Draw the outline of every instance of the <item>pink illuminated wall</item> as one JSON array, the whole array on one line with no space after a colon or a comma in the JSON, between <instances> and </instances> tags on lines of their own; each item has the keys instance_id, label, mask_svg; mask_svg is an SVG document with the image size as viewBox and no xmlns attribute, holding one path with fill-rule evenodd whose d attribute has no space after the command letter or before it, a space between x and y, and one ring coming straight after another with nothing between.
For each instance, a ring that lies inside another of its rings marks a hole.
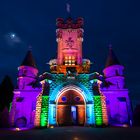
<instances>
[{"instance_id":1,"label":"pink illuminated wall","mask_svg":"<svg viewBox=\"0 0 140 140\"><path fill-rule=\"evenodd\" d=\"M76 60L77 64L82 64L82 50L83 34L83 30L81 25L77 20L77 23L73 23L75 22L71 20L73 19L67 19L66 23L62 22L61 25L57 24L58 25L58 29L56 30L58 46L58 54L57 58L58 62L58 65L62 65L64 60L66 57L70 57L74 56ZM60 21L60 19L58 19L57 18L59 24ZM68 28L65 29L66 25ZM78 28L80 25L81 27L80 28Z\"/></svg>"}]
</instances>

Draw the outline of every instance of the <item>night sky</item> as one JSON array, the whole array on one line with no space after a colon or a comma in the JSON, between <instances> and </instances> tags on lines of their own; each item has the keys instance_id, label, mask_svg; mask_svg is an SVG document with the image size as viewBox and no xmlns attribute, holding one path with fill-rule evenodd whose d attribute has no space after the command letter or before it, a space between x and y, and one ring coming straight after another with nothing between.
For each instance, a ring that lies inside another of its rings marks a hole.
<instances>
[{"instance_id":1,"label":"night sky","mask_svg":"<svg viewBox=\"0 0 140 140\"><path fill-rule=\"evenodd\" d=\"M71 6L71 17L75 19L78 17L84 17L84 33L83 54L85 58L89 58L93 63L91 70L91 72L97 71L102 74L108 52L108 45L111 43L114 51L118 58L121 64L125 65L126 86L130 91L130 96L134 105L140 102L140 91L139 87L140 83L140 19L140 1L136 0L68 0L9 0L0 0L0 82L7 73L11 77L15 85L16 85L17 68L21 63L30 45L32 46L32 51L40 74L45 71L49 71L49 67L46 63L51 59L56 57L56 52L57 48L55 31L56 27L56 18L60 17L67 18L68 14L66 11L66 3L69 3Z\"/></svg>"}]
</instances>

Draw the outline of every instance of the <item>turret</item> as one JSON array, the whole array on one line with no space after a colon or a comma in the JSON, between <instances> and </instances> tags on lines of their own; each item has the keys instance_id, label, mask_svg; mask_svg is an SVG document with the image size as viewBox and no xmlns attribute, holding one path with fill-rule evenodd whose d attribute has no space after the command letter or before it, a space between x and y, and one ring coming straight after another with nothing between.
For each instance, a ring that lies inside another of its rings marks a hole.
<instances>
[{"instance_id":1,"label":"turret","mask_svg":"<svg viewBox=\"0 0 140 140\"><path fill-rule=\"evenodd\" d=\"M69 71L75 71L78 73L88 73L89 71L90 65L90 61L87 59L83 59L82 54L83 32L84 34L83 25L83 18L80 18L80 17L75 20L74 20L70 17L65 20L62 18L58 18L56 21L56 27L57 25L56 33L56 40L58 45L57 50L57 59L54 59L49 62L50 66L51 72L57 73L61 73L65 74Z\"/></svg>"},{"instance_id":2,"label":"turret","mask_svg":"<svg viewBox=\"0 0 140 140\"><path fill-rule=\"evenodd\" d=\"M21 89L30 89L32 85L32 83L36 81L37 73L38 75L38 70L36 66L34 58L33 58L31 50L28 50L28 51L21 65L21 66L18 67L18 88Z\"/></svg>"},{"instance_id":3,"label":"turret","mask_svg":"<svg viewBox=\"0 0 140 140\"><path fill-rule=\"evenodd\" d=\"M120 63L117 58L114 52L113 51L112 47L110 45L109 50L109 52L105 67L103 71L105 78L106 83L108 83L108 87L111 89L123 89L124 87L124 78L123 74L124 66L120 64Z\"/></svg>"}]
</instances>

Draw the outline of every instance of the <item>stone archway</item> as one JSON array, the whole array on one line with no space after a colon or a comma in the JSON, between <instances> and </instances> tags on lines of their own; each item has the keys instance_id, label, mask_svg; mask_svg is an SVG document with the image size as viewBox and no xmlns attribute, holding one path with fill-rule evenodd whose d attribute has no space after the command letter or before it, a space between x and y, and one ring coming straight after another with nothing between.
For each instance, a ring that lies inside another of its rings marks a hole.
<instances>
[{"instance_id":1,"label":"stone archway","mask_svg":"<svg viewBox=\"0 0 140 140\"><path fill-rule=\"evenodd\" d=\"M58 101L60 96L67 91L72 90L76 91L80 95L81 95L84 101L85 107L85 118L84 125L93 125L95 123L94 110L93 97L89 90L84 86L82 84L74 85L73 84L67 85L65 85L63 84L58 86L52 90L50 97L49 112L49 118L48 122L50 126L52 125L54 126L59 125L57 119L57 107Z\"/></svg>"},{"instance_id":2,"label":"stone archway","mask_svg":"<svg viewBox=\"0 0 140 140\"><path fill-rule=\"evenodd\" d=\"M84 97L80 94L81 93L77 91L72 89L68 89L70 90L63 91L59 96L56 103L57 103L56 110L56 119L57 123L59 126L74 125L83 125L85 124L86 112L86 106Z\"/></svg>"}]
</instances>

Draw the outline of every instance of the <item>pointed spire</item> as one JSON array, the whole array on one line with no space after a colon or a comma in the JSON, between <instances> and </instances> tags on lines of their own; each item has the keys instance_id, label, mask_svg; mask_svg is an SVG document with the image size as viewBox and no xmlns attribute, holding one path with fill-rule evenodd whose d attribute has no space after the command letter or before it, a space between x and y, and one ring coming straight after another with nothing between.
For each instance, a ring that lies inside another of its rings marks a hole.
<instances>
[{"instance_id":1,"label":"pointed spire","mask_svg":"<svg viewBox=\"0 0 140 140\"><path fill-rule=\"evenodd\" d=\"M120 65L120 63L117 58L112 48L112 44L110 44L109 47L109 55L108 55L105 67L107 67L113 65Z\"/></svg>"},{"instance_id":2,"label":"pointed spire","mask_svg":"<svg viewBox=\"0 0 140 140\"><path fill-rule=\"evenodd\" d=\"M27 66L35 67L36 69L36 66L35 61L33 57L32 53L31 49L32 51L32 47L30 46L29 45L29 49L21 65L22 67L22 65Z\"/></svg>"},{"instance_id":3,"label":"pointed spire","mask_svg":"<svg viewBox=\"0 0 140 140\"><path fill-rule=\"evenodd\" d=\"M32 47L33 46L29 45L28 50L32 51Z\"/></svg>"}]
</instances>

